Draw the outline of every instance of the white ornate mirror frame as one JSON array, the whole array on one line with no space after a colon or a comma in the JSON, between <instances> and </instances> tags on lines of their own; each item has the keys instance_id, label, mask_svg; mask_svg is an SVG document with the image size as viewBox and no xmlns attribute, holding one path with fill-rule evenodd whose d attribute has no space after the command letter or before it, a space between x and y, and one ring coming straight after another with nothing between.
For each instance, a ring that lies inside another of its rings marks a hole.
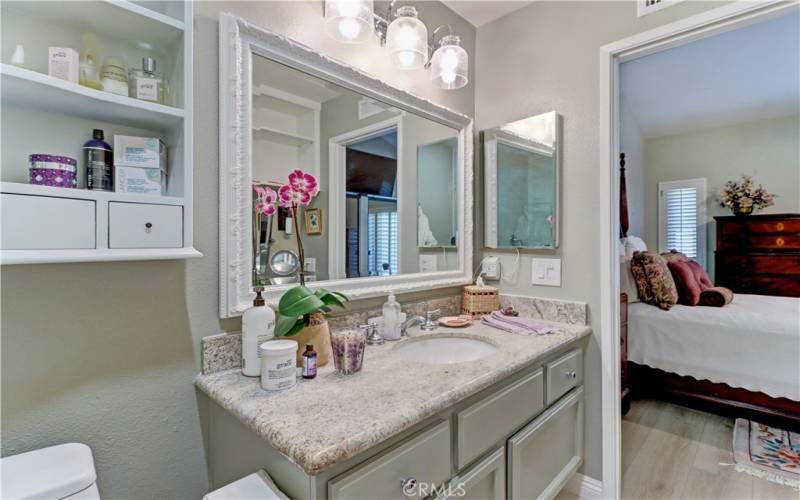
<instances>
[{"instance_id":1,"label":"white ornate mirror frame","mask_svg":"<svg viewBox=\"0 0 800 500\"><path fill-rule=\"evenodd\" d=\"M311 282L307 286L312 289L323 286L327 289L343 293L353 300L382 295L393 289L397 294L467 284L472 278L473 232L473 122L471 118L394 87L361 71L318 53L304 45L250 23L232 14L221 14L220 20L220 316L224 318L239 315L253 303L252 285L251 210L252 205L251 174L251 69L253 53L318 77L395 107L457 129L459 162L457 187L460 194L458 202L458 248L459 266L457 270L428 273L403 274L389 277L370 277ZM269 304L276 304L283 293L294 285L276 285L265 288L265 297Z\"/></svg>"}]
</instances>

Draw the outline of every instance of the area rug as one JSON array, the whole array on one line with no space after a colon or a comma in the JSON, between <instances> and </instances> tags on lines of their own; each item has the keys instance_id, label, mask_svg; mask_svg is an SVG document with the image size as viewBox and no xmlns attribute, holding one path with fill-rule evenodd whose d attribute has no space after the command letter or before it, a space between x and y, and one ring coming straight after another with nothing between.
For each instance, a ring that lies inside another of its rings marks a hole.
<instances>
[{"instance_id":1,"label":"area rug","mask_svg":"<svg viewBox=\"0 0 800 500\"><path fill-rule=\"evenodd\" d=\"M768 480L800 489L800 434L769 426L745 419L738 418L735 423L733 438L734 459L736 463L736 469Z\"/></svg>"}]
</instances>

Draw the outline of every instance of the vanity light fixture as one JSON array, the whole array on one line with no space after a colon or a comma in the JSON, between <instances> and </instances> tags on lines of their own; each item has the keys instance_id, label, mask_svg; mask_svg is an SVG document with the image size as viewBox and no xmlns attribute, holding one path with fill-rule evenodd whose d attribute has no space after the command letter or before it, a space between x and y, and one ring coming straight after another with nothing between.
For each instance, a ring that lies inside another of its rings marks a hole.
<instances>
[{"instance_id":1,"label":"vanity light fixture","mask_svg":"<svg viewBox=\"0 0 800 500\"><path fill-rule=\"evenodd\" d=\"M373 35L374 25L373 0L325 0L324 16L327 33L333 38L343 43L360 43L369 39Z\"/></svg>"},{"instance_id":2,"label":"vanity light fixture","mask_svg":"<svg viewBox=\"0 0 800 500\"><path fill-rule=\"evenodd\" d=\"M422 68L428 61L428 35L427 28L423 22L419 20L416 8L412 6L401 6L397 10L395 19L388 26L386 33L386 44L390 51L394 64L401 69L415 69Z\"/></svg>"},{"instance_id":3,"label":"vanity light fixture","mask_svg":"<svg viewBox=\"0 0 800 500\"><path fill-rule=\"evenodd\" d=\"M464 48L460 46L460 38L454 34L450 25L438 26L429 37L427 26L419 19L416 7L405 5L394 9L395 0L384 2L387 6L376 13L373 0L325 0L325 22L328 34L335 39L347 43L360 43L368 40L373 33L377 35L382 45L388 46L393 63L400 69L415 69L424 68L432 70L430 78L440 89L452 90L464 87L468 82L468 55ZM438 32L444 28L448 29L448 34L437 38Z\"/></svg>"}]
</instances>

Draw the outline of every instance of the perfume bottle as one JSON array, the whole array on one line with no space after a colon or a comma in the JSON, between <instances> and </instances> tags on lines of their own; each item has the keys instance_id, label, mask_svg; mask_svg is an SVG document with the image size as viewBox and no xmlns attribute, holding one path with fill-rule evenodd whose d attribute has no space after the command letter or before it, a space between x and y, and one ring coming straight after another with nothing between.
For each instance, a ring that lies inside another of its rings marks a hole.
<instances>
[{"instance_id":1,"label":"perfume bottle","mask_svg":"<svg viewBox=\"0 0 800 500\"><path fill-rule=\"evenodd\" d=\"M99 70L99 61L97 51L97 43L95 35L88 33L83 36L80 54L79 71L79 84L97 90L104 90L100 81Z\"/></svg>"},{"instance_id":2,"label":"perfume bottle","mask_svg":"<svg viewBox=\"0 0 800 500\"><path fill-rule=\"evenodd\" d=\"M130 69L129 74L130 97L142 100L165 104L167 91L163 74L156 70L156 60L150 57L144 57L142 60L142 69Z\"/></svg>"}]
</instances>

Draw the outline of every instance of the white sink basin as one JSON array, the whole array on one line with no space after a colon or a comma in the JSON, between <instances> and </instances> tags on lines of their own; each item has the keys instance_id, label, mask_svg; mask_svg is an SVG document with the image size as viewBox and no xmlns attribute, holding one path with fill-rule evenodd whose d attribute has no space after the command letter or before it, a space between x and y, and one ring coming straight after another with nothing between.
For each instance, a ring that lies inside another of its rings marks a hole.
<instances>
[{"instance_id":1,"label":"white sink basin","mask_svg":"<svg viewBox=\"0 0 800 500\"><path fill-rule=\"evenodd\" d=\"M431 364L451 364L477 360L490 355L497 351L497 347L489 342L480 339L468 337L437 336L432 335L424 337L412 338L395 348L395 352L401 359Z\"/></svg>"}]
</instances>

